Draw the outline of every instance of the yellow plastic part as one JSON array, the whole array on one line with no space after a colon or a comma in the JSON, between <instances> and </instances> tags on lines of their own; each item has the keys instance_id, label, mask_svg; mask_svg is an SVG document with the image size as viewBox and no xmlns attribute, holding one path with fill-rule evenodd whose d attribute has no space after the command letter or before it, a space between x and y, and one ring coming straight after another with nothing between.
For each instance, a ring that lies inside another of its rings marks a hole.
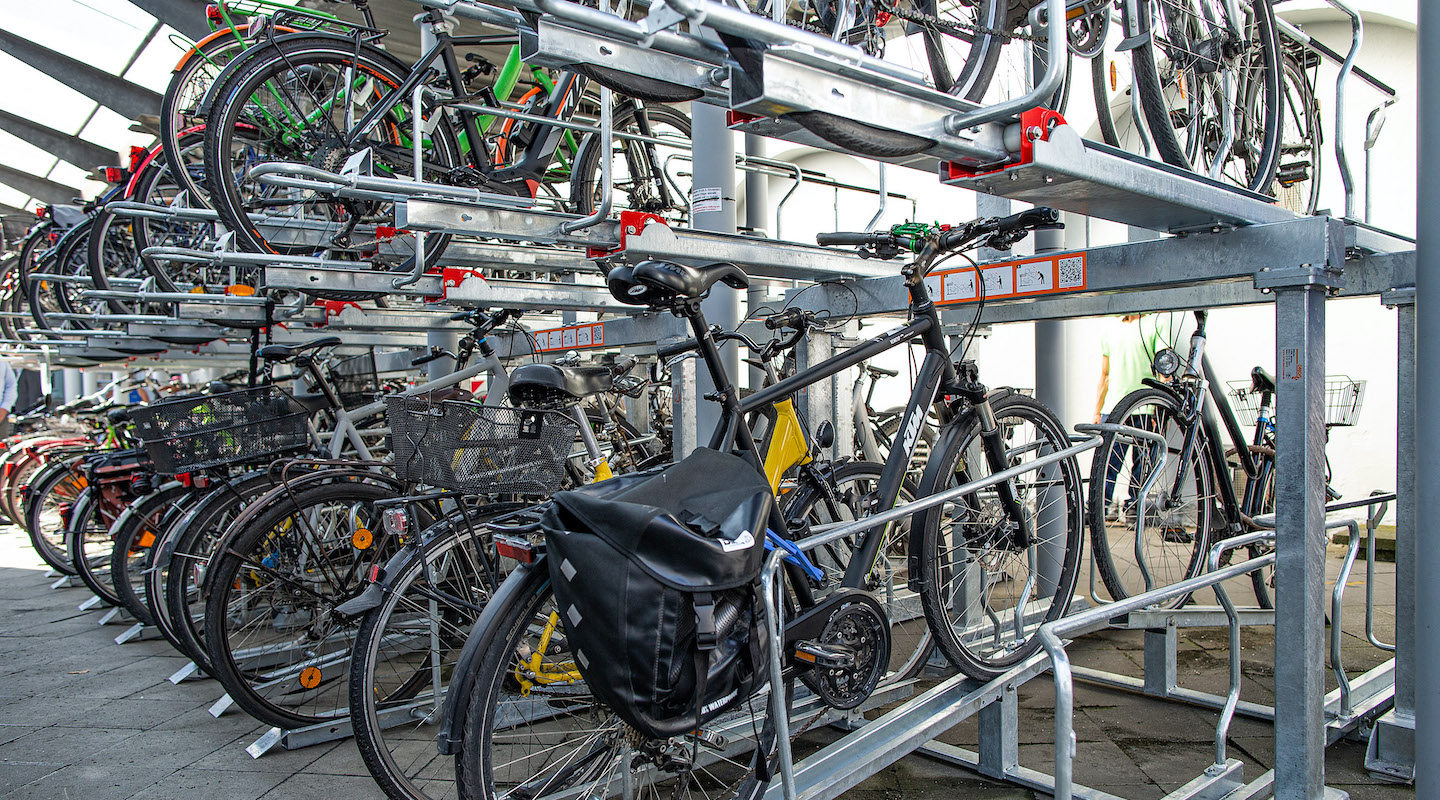
<instances>
[{"instance_id":1,"label":"yellow plastic part","mask_svg":"<svg viewBox=\"0 0 1440 800\"><path fill-rule=\"evenodd\" d=\"M597 483L612 478L613 474L608 461L600 461L595 468L592 483Z\"/></svg>"},{"instance_id":2,"label":"yellow plastic part","mask_svg":"<svg viewBox=\"0 0 1440 800\"><path fill-rule=\"evenodd\" d=\"M781 478L792 467L808 463L812 460L810 453L810 445L801 422L790 398L774 403L776 415L764 463L765 473L773 492L778 494Z\"/></svg>"}]
</instances>

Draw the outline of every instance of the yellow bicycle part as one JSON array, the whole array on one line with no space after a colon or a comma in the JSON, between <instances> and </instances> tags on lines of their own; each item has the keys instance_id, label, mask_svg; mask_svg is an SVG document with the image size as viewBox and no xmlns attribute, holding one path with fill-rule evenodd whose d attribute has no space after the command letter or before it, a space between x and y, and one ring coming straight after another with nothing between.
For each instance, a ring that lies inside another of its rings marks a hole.
<instances>
[{"instance_id":1,"label":"yellow bicycle part","mask_svg":"<svg viewBox=\"0 0 1440 800\"><path fill-rule=\"evenodd\" d=\"M514 673L515 677L521 688L521 697L528 696L533 687L537 685L544 686L579 683L583 678L573 664L549 665L544 664L544 655L557 628L559 619L557 612L551 612L541 634L540 639L530 657L518 663ZM552 666L561 666L559 670L549 668Z\"/></svg>"},{"instance_id":2,"label":"yellow bicycle part","mask_svg":"<svg viewBox=\"0 0 1440 800\"><path fill-rule=\"evenodd\" d=\"M782 476L793 467L808 463L812 460L810 443L791 398L774 403L774 418L767 433L767 440L762 447L765 453L764 470L773 492L778 495Z\"/></svg>"}]
</instances>

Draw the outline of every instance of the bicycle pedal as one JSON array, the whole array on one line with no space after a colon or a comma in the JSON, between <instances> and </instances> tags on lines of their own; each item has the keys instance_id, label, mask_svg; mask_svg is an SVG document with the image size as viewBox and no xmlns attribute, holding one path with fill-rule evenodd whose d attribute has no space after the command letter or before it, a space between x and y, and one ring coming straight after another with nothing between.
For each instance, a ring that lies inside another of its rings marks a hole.
<instances>
[{"instance_id":1,"label":"bicycle pedal","mask_svg":"<svg viewBox=\"0 0 1440 800\"><path fill-rule=\"evenodd\" d=\"M716 751L724 751L729 743L725 736L710 731L700 730L695 730L690 734L696 739L699 744Z\"/></svg>"},{"instance_id":2,"label":"bicycle pedal","mask_svg":"<svg viewBox=\"0 0 1440 800\"><path fill-rule=\"evenodd\" d=\"M852 669L855 665L855 655L852 649L840 645L820 643L811 641L802 641L797 644L793 654L795 660L824 669Z\"/></svg>"}]
</instances>

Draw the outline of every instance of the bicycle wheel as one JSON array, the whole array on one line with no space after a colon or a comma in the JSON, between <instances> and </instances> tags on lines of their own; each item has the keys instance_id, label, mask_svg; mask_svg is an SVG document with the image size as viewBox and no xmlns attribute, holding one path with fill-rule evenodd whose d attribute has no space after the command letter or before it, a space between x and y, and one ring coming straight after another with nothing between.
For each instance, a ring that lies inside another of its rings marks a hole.
<instances>
[{"instance_id":1,"label":"bicycle wheel","mask_svg":"<svg viewBox=\"0 0 1440 800\"><path fill-rule=\"evenodd\" d=\"M1273 514L1275 510L1275 452L1271 441L1264 445L1249 445L1249 451L1258 462L1259 472L1255 478L1246 477L1242 469L1236 464L1235 480L1237 497L1245 503L1246 491L1250 492L1246 513L1251 517ZM1250 573L1250 577L1258 608L1273 609L1274 563ZM1272 551L1274 545L1267 543L1259 543L1246 546L1251 559ZM1229 551L1222 558L1222 563L1228 563L1231 559ZM1234 451L1227 451L1227 462L1233 455Z\"/></svg>"},{"instance_id":2,"label":"bicycle wheel","mask_svg":"<svg viewBox=\"0 0 1440 800\"><path fill-rule=\"evenodd\" d=\"M1102 141L1106 144L1141 156L1156 157L1140 104L1137 100L1131 56L1127 53L1114 51L1115 42L1107 42L1106 47L1091 61L1092 95Z\"/></svg>"},{"instance_id":3,"label":"bicycle wheel","mask_svg":"<svg viewBox=\"0 0 1440 800\"><path fill-rule=\"evenodd\" d=\"M1190 463L1180 463L1186 428L1177 399L1166 391L1145 387L1129 394L1116 404L1106 419L1165 436L1165 463L1160 466L1158 444L1135 442L1107 433L1092 462L1088 501L1088 523L1096 568L1112 600L1120 600L1148 589L1167 586L1203 572L1217 493L1204 430L1199 431ZM1137 510L1145 482L1155 477L1145 496L1144 536L1138 536ZM1178 608L1188 602L1189 595L1170 600L1165 607Z\"/></svg>"},{"instance_id":4,"label":"bicycle wheel","mask_svg":"<svg viewBox=\"0 0 1440 800\"><path fill-rule=\"evenodd\" d=\"M1043 623L1063 617L1073 593L1081 548L1082 500L1078 466L1072 458L1023 473L1009 482L1033 540L1024 546L1014 540L1018 520L1009 519L995 486L984 488L916 515L917 562L922 604L937 644L953 665L972 678L989 679L1029 657L1041 644L1036 634ZM1021 466L1069 446L1066 431L1048 408L1032 398L1013 394L991 402L1005 450L1005 468ZM918 493L922 498L989 477L994 471L986 456L977 414L969 413L948 425L934 451Z\"/></svg>"},{"instance_id":5,"label":"bicycle wheel","mask_svg":"<svg viewBox=\"0 0 1440 800\"><path fill-rule=\"evenodd\" d=\"M274 485L264 472L247 474L223 483L183 516L166 536L174 541L163 546L151 581L161 587L161 601L165 610L161 616L162 623L175 637L172 641L181 653L191 658L202 671L213 675L204 635L205 581L207 570L219 544L247 507L260 511L253 503Z\"/></svg>"},{"instance_id":6,"label":"bicycle wheel","mask_svg":"<svg viewBox=\"0 0 1440 800\"><path fill-rule=\"evenodd\" d=\"M506 795L536 797L605 796L625 786L628 796L675 796L756 800L768 785L756 776L761 757L773 759L775 736L767 713L768 687L705 727L726 739L723 752L699 745L693 737L684 736L661 742L644 740L634 734L588 691L565 641L563 621L557 613L545 563L514 572L487 607L488 627L475 633L481 638L469 645L484 654L465 699L463 740L456 764L459 797L469 800L495 800Z\"/></svg>"},{"instance_id":7,"label":"bicycle wheel","mask_svg":"<svg viewBox=\"0 0 1440 800\"><path fill-rule=\"evenodd\" d=\"M368 149L376 176L405 178L415 174L411 142L412 98L393 95L408 76L408 68L383 50L329 38L295 37L266 44L270 56L252 56L218 91L206 125L205 175L214 207L241 247L252 252L309 255L332 252L398 266L414 257L414 235L396 225L394 200L345 199L317 191L268 185L250 177L250 169L266 162L297 164L338 172L350 157ZM427 181L443 182L452 179L452 170L462 163L454 132L439 108L427 108L420 113L441 116L430 121L424 156ZM389 108L368 132L347 144L344 134L372 108ZM426 237L427 264L433 264L443 252L450 236L433 234Z\"/></svg>"},{"instance_id":8,"label":"bicycle wheel","mask_svg":"<svg viewBox=\"0 0 1440 800\"><path fill-rule=\"evenodd\" d=\"M660 215L672 225L682 225L688 220L690 188L689 169L676 170L676 157L685 156L684 163L688 163L691 135L691 121L687 115L669 106L641 104L637 101L626 102L622 99L614 110L612 122L615 132L641 135L661 140L664 144L614 137L611 156L614 211L631 210ZM585 139L575 160L571 177L571 201L577 214L591 214L601 199L600 167L603 153L598 134L590 134Z\"/></svg>"},{"instance_id":9,"label":"bicycle wheel","mask_svg":"<svg viewBox=\"0 0 1440 800\"><path fill-rule=\"evenodd\" d=\"M910 543L910 523L908 519L884 528L884 539L876 565L863 588L873 593L885 609L891 623L891 649L888 673L881 684L912 677L921 669L933 646L932 638L917 594L908 588L908 547ZM859 519L868 513L866 503L875 494L884 465L865 462L851 462L839 466L827 474L826 485L815 485L802 480L800 487L786 498L784 510L787 521L802 520L811 527ZM838 586L851 560L858 540L848 538L807 552L812 561L826 573L825 582L816 593L817 597ZM897 504L911 502L915 496L915 486L906 480L897 499ZM796 542L804 549L805 541Z\"/></svg>"},{"instance_id":10,"label":"bicycle wheel","mask_svg":"<svg viewBox=\"0 0 1440 800\"><path fill-rule=\"evenodd\" d=\"M351 718L357 744L368 769L388 797L400 800L437 800L456 797L452 770L435 748L436 732L456 660L469 632L505 573L494 555L483 521L517 506L472 509L468 523L457 512L421 534L423 542L386 566L384 601L362 618L352 657L349 686Z\"/></svg>"},{"instance_id":11,"label":"bicycle wheel","mask_svg":"<svg viewBox=\"0 0 1440 800\"><path fill-rule=\"evenodd\" d=\"M146 600L145 571L153 562L156 544L163 529L162 519L193 501L193 492L188 486L176 485L139 498L130 504L112 526L114 538L110 560L113 583L121 606L146 627L155 627L157 623Z\"/></svg>"},{"instance_id":12,"label":"bicycle wheel","mask_svg":"<svg viewBox=\"0 0 1440 800\"><path fill-rule=\"evenodd\" d=\"M336 616L334 607L362 591L371 566L383 566L399 547L385 531L373 502L396 496L392 489L367 483L351 482L315 486L286 494L234 534L209 567L204 625L212 672L239 706L262 723L290 729L334 719L346 713L349 657L359 624Z\"/></svg>"},{"instance_id":13,"label":"bicycle wheel","mask_svg":"<svg viewBox=\"0 0 1440 800\"><path fill-rule=\"evenodd\" d=\"M66 519L78 498L87 485L86 478L74 469L82 456L73 456L47 466L46 471L36 476L26 510L26 526L34 549L47 565L64 575L75 575L76 571L69 558L66 546Z\"/></svg>"},{"instance_id":14,"label":"bicycle wheel","mask_svg":"<svg viewBox=\"0 0 1440 800\"><path fill-rule=\"evenodd\" d=\"M98 290L111 289L111 279L136 279L143 276L135 234L139 219L118 215L107 207L103 207L96 212L91 225L91 232L86 241L86 259L87 273L92 287ZM145 313L143 307L133 300L108 298L92 305L104 313L127 314ZM69 293L61 294L62 302L70 308Z\"/></svg>"},{"instance_id":15,"label":"bicycle wheel","mask_svg":"<svg viewBox=\"0 0 1440 800\"><path fill-rule=\"evenodd\" d=\"M113 541L109 533L111 521L105 507L109 504L92 485L83 490L74 507L67 528L67 548L70 560L82 582L108 606L117 606L121 603L112 583L110 561Z\"/></svg>"},{"instance_id":16,"label":"bicycle wheel","mask_svg":"<svg viewBox=\"0 0 1440 800\"><path fill-rule=\"evenodd\" d=\"M134 200L167 207L179 202L189 183L202 183L204 174L203 160L204 128L184 134L177 143L177 153L167 153L168 159L164 164L155 164L137 181ZM177 293L191 292L224 293L228 287L238 284L259 288L256 276L263 270L253 267L172 261L140 255L141 263L145 271L154 277L158 291ZM193 249L210 249L219 234L216 223L175 219L136 218L133 226L136 252L143 253L149 247L177 247ZM242 140L249 132L241 129L233 135ZM189 207L206 207L203 202L188 202ZM182 165L178 174L175 164Z\"/></svg>"},{"instance_id":17,"label":"bicycle wheel","mask_svg":"<svg viewBox=\"0 0 1440 800\"><path fill-rule=\"evenodd\" d=\"M1271 5L1265 0L1251 0L1239 5L1244 18L1232 21L1223 0L1138 0L1139 29L1149 36L1131 52L1135 81L1154 144L1165 162L1257 192L1268 188L1275 175L1279 153L1280 107L1280 68Z\"/></svg>"},{"instance_id":18,"label":"bicycle wheel","mask_svg":"<svg viewBox=\"0 0 1440 800\"><path fill-rule=\"evenodd\" d=\"M1311 80L1298 56L1288 51L1283 58L1283 80L1281 90L1281 124L1279 161L1274 184L1266 193L1275 196L1280 205L1300 215L1313 215L1318 207L1323 159L1323 127L1320 122L1319 105L1314 96Z\"/></svg>"},{"instance_id":19,"label":"bicycle wheel","mask_svg":"<svg viewBox=\"0 0 1440 800\"><path fill-rule=\"evenodd\" d=\"M190 205L208 207L208 195L199 176L188 172L188 160L179 156L183 151L182 140L184 133L200 123L206 112L201 105L212 85L232 58L246 50L253 43L246 39L249 33L249 25L222 30L203 40L188 51L172 73L161 103L159 133L162 152L170 173L178 179L179 188L187 191Z\"/></svg>"},{"instance_id":20,"label":"bicycle wheel","mask_svg":"<svg viewBox=\"0 0 1440 800\"><path fill-rule=\"evenodd\" d=\"M33 276L37 274L52 274L62 276L88 277L87 241L92 220L86 219L63 234L53 249L39 259L36 271L30 274L27 295L28 308L37 327L46 331L88 329L90 325L81 319L67 318L50 315L67 313L69 306L65 301L66 294L82 291L80 284L59 280L43 280Z\"/></svg>"}]
</instances>

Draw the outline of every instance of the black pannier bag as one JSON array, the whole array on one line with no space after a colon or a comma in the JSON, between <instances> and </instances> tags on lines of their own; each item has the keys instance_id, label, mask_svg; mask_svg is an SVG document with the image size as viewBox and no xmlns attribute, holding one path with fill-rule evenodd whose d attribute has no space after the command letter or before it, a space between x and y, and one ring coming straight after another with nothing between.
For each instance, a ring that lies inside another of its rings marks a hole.
<instances>
[{"instance_id":1,"label":"black pannier bag","mask_svg":"<svg viewBox=\"0 0 1440 800\"><path fill-rule=\"evenodd\" d=\"M549 570L559 616L580 673L594 696L647 738L664 739L692 731L752 694L764 680L766 647L759 581L765 555L765 529L774 501L767 482L751 464L738 457L703 448L676 464L650 476L623 476L556 495L543 517Z\"/></svg>"}]
</instances>

